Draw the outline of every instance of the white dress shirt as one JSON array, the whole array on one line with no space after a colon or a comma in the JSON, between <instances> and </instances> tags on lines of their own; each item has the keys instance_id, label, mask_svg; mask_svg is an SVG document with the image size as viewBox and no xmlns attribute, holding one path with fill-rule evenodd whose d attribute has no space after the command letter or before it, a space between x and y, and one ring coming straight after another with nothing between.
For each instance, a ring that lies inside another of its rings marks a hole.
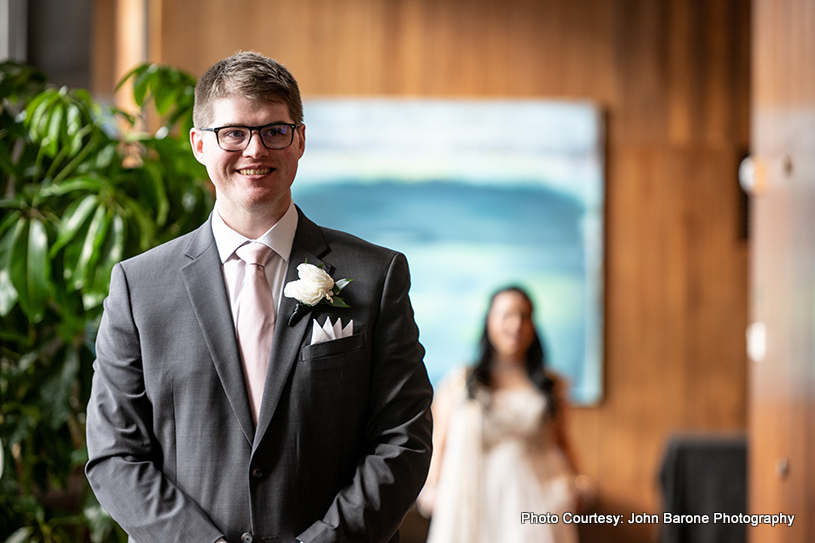
<instances>
[{"instance_id":1,"label":"white dress shirt","mask_svg":"<svg viewBox=\"0 0 815 543\"><path fill-rule=\"evenodd\" d=\"M265 266L265 271L274 299L276 313L283 293L288 262L298 222L298 214L293 202L276 224L256 240L251 240L233 230L223 220L218 211L218 206L216 201L212 222L213 234L222 264L224 278L230 302L234 325L240 310L240 295L244 284L245 264L235 253L236 249L249 242L256 241L270 247L274 252Z\"/></svg>"}]
</instances>

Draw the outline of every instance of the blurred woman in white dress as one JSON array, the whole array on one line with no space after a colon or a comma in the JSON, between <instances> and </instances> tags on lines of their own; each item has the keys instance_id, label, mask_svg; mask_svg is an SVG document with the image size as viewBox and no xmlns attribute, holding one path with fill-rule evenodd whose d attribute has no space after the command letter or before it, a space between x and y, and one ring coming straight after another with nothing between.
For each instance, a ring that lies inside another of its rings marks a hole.
<instances>
[{"instance_id":1,"label":"blurred woman in white dress","mask_svg":"<svg viewBox=\"0 0 815 543\"><path fill-rule=\"evenodd\" d=\"M417 502L420 513L431 517L428 543L577 543L578 535L574 525L563 523L563 513L576 511L579 499L573 482L576 471L564 428L565 403L562 383L545 370L543 347L533 324L533 304L525 291L518 287L507 287L493 295L487 316L478 359L472 368L455 370L441 382L434 400L434 454L427 482ZM536 524L521 521L524 512L539 515L557 515L558 523Z\"/></svg>"}]
</instances>

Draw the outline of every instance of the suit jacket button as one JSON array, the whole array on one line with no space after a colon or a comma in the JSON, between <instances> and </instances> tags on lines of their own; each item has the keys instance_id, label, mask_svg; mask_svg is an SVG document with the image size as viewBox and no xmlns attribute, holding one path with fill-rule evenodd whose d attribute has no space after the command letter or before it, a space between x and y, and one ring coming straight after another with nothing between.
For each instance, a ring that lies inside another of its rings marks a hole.
<instances>
[{"instance_id":1,"label":"suit jacket button","mask_svg":"<svg viewBox=\"0 0 815 543\"><path fill-rule=\"evenodd\" d=\"M258 478L262 477L263 473L262 469L258 467L256 467L252 469L251 474L253 478Z\"/></svg>"},{"instance_id":2,"label":"suit jacket button","mask_svg":"<svg viewBox=\"0 0 815 543\"><path fill-rule=\"evenodd\" d=\"M253 539L253 538L252 534L248 533L249 532L242 534L241 539L242 543L252 543Z\"/></svg>"}]
</instances>

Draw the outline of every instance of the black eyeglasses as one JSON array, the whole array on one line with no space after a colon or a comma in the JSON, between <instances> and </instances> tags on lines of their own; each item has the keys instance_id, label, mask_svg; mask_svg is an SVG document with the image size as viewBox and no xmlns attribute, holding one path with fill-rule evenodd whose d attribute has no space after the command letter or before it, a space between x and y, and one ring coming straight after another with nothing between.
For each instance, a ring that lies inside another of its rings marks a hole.
<instances>
[{"instance_id":1,"label":"black eyeglasses","mask_svg":"<svg viewBox=\"0 0 815 543\"><path fill-rule=\"evenodd\" d=\"M242 151L247 148L251 140L253 132L257 130L264 146L271 150L278 150L286 148L292 144L295 131L303 124L277 123L258 126L246 126L234 125L211 128L200 128L200 130L214 132L220 148L225 151Z\"/></svg>"}]
</instances>

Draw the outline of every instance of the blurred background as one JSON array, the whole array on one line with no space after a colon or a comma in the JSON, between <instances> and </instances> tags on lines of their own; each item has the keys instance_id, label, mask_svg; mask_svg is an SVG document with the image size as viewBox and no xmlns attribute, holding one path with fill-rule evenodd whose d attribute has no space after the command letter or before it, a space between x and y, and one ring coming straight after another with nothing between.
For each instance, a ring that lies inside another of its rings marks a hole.
<instances>
[{"instance_id":1,"label":"blurred background","mask_svg":"<svg viewBox=\"0 0 815 543\"><path fill-rule=\"evenodd\" d=\"M141 62L164 63L198 77L215 61L239 50L256 50L285 64L297 78L304 98L353 97L491 98L562 98L594 101L605 113L605 219L603 400L571 410L569 428L582 469L594 484L598 497L591 510L605 514L661 513L670 500L664 494L665 469L676 475L675 448L702 440L746 443L746 502L749 513L796 515L793 527L750 527L745 535L752 543L815 541L815 465L811 451L815 443L815 131L815 2L806 0L280 0L3 0L0 5L1 56L26 61L45 72L52 84L89 89L97 101L131 107L133 94L115 90L118 80ZM581 526L582 542L651 542L660 539L662 526L646 524ZM403 539L421 541L422 520L408 518Z\"/></svg>"}]
</instances>

